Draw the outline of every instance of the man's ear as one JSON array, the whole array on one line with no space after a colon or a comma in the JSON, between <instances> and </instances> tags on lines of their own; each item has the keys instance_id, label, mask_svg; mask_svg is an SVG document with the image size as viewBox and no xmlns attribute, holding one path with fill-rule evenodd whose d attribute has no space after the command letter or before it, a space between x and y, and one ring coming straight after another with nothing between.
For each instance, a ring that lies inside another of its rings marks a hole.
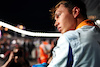
<instances>
[{"instance_id":1,"label":"man's ear","mask_svg":"<svg viewBox=\"0 0 100 67\"><path fill-rule=\"evenodd\" d=\"M72 10L72 15L73 13L74 18L78 18L76 17L78 16L80 12L80 8L76 7L75 6Z\"/></svg>"}]
</instances>

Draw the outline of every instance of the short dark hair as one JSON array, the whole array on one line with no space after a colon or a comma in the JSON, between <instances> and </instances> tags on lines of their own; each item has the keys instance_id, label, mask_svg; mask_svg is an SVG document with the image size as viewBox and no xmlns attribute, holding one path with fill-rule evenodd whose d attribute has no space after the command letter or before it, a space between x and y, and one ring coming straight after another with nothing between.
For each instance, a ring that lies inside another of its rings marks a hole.
<instances>
[{"instance_id":1,"label":"short dark hair","mask_svg":"<svg viewBox=\"0 0 100 67\"><path fill-rule=\"evenodd\" d=\"M85 18L87 18L87 13L86 6L84 2L80 0L64 0L62 1L61 1L54 7L49 11L53 12L51 13L53 20L54 18L55 12L58 7L62 4L65 5L65 8L66 6L71 14L73 8L76 6L79 8L80 8L80 14Z\"/></svg>"}]
</instances>

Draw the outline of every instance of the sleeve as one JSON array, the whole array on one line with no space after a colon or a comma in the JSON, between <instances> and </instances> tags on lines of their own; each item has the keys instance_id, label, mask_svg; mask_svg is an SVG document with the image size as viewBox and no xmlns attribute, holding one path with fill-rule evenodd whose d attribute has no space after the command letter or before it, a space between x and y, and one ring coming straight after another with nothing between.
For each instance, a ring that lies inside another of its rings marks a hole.
<instances>
[{"instance_id":1,"label":"sleeve","mask_svg":"<svg viewBox=\"0 0 100 67\"><path fill-rule=\"evenodd\" d=\"M49 65L47 66L50 67L66 67L68 58L69 47L69 43L68 42L65 38L63 34L59 39L57 43L57 46L54 48L53 53L53 58Z\"/></svg>"}]
</instances>

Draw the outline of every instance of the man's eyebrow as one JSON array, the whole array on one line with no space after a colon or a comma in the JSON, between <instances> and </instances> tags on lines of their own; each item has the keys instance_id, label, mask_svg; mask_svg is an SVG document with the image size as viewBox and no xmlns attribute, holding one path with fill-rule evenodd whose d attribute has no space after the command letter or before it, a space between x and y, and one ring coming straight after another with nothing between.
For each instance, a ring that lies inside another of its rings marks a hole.
<instances>
[{"instance_id":1,"label":"man's eyebrow","mask_svg":"<svg viewBox=\"0 0 100 67\"><path fill-rule=\"evenodd\" d=\"M57 14L61 13L61 11L57 11L57 12L54 13Z\"/></svg>"},{"instance_id":2,"label":"man's eyebrow","mask_svg":"<svg viewBox=\"0 0 100 67\"><path fill-rule=\"evenodd\" d=\"M54 16L58 14L56 13L55 13Z\"/></svg>"},{"instance_id":3,"label":"man's eyebrow","mask_svg":"<svg viewBox=\"0 0 100 67\"><path fill-rule=\"evenodd\" d=\"M57 12L55 12L54 15L54 17L57 16Z\"/></svg>"}]
</instances>

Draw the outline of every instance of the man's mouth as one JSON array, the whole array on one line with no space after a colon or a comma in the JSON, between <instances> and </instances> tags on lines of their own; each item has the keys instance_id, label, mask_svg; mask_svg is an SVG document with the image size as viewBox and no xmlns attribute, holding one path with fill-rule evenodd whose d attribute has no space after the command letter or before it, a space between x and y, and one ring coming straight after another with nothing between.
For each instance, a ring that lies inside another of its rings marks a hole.
<instances>
[{"instance_id":1,"label":"man's mouth","mask_svg":"<svg viewBox=\"0 0 100 67\"><path fill-rule=\"evenodd\" d=\"M60 33L61 31L61 27L59 27L57 28Z\"/></svg>"}]
</instances>

